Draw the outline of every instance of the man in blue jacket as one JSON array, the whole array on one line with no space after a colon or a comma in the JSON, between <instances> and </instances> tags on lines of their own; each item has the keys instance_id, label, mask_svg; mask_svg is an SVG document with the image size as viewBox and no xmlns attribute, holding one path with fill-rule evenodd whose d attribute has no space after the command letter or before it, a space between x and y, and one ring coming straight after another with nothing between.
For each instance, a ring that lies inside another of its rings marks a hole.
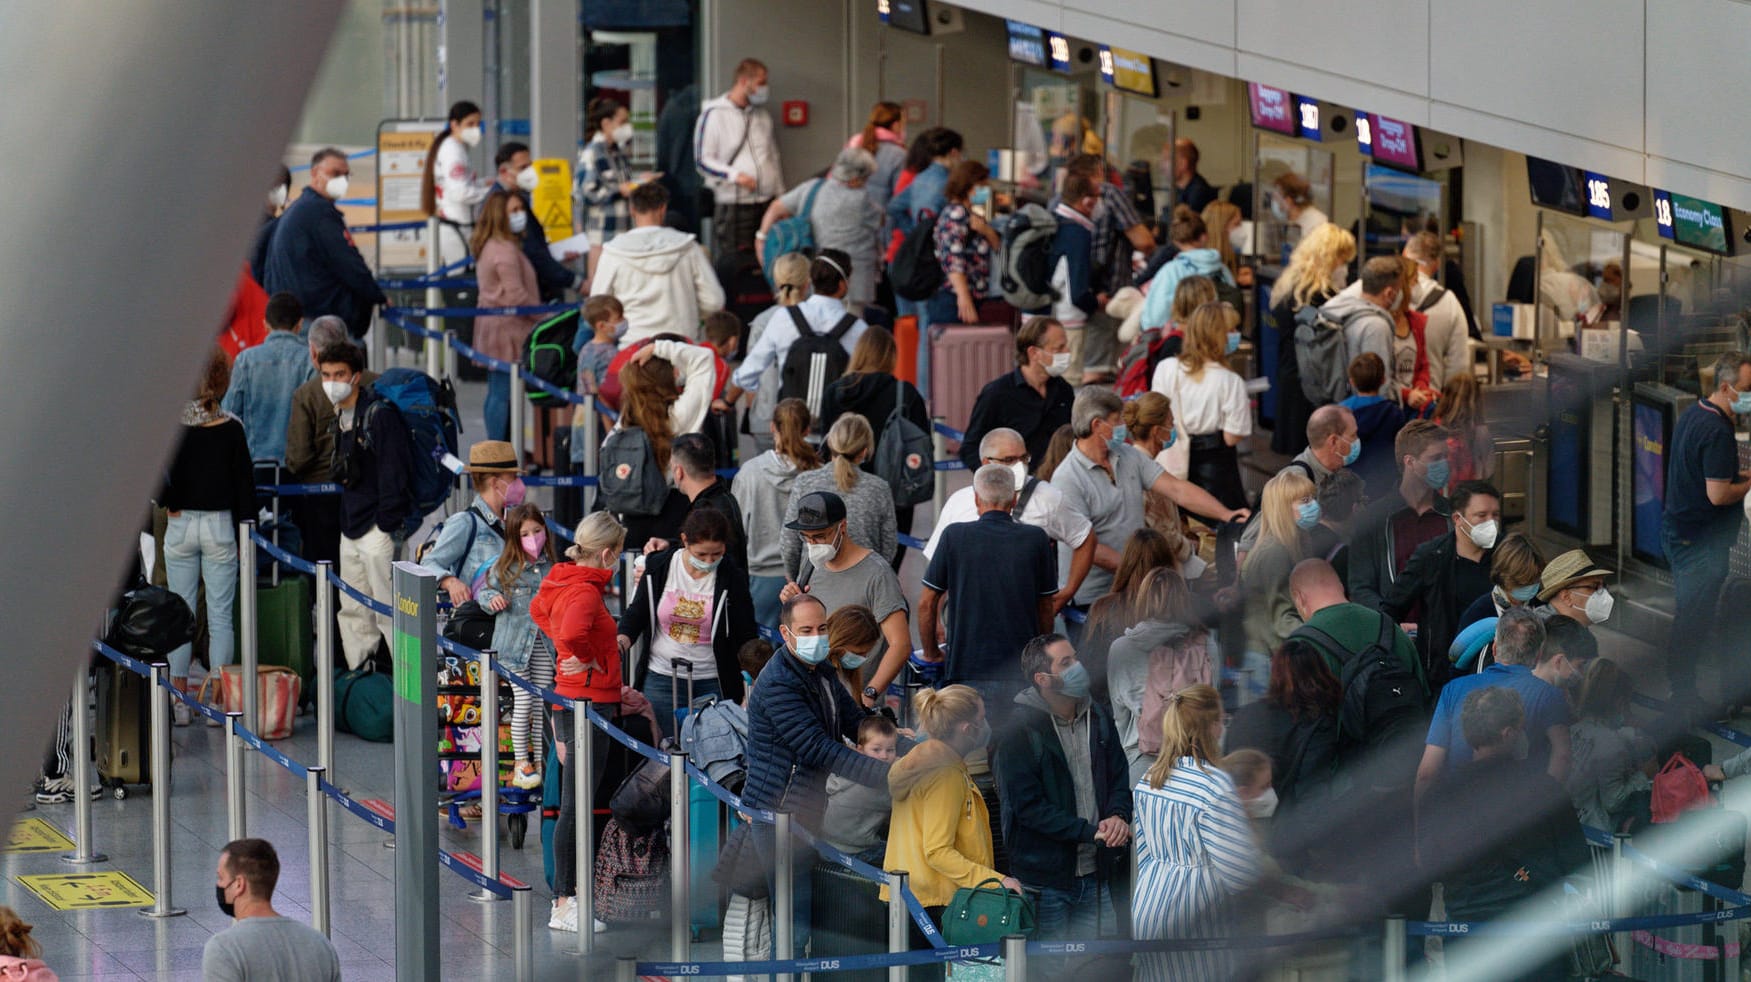
<instances>
[{"instance_id":1,"label":"man in blue jacket","mask_svg":"<svg viewBox=\"0 0 1751 982\"><path fill-rule=\"evenodd\" d=\"M581 284L581 278L552 255L545 229L538 220L526 223L522 238L523 251L535 270L539 293L544 303L561 302L566 291ZM508 141L501 144L494 159L497 170L497 184L487 197L502 193L517 195L528 213L534 213L531 194L538 184L538 175L532 163L531 153L527 145L518 141Z\"/></svg>"},{"instance_id":2,"label":"man in blue jacket","mask_svg":"<svg viewBox=\"0 0 1751 982\"><path fill-rule=\"evenodd\" d=\"M1022 672L1030 687L1015 697L1015 711L997 746L995 758L1009 868L1035 902L1039 940L1129 936L1116 921L1113 882L1123 875L1132 811L1126 756L1110 713L1089 696L1089 676L1068 639L1056 633L1030 639L1021 651Z\"/></svg>"},{"instance_id":3,"label":"man in blue jacket","mask_svg":"<svg viewBox=\"0 0 1751 982\"><path fill-rule=\"evenodd\" d=\"M344 219L335 203L347 193L350 166L345 154L331 147L320 150L312 157L310 184L275 222L266 251L263 286L269 294L287 292L295 295L303 306L305 322L329 313L343 318L353 339L362 338L370 327L371 309L387 300L347 232Z\"/></svg>"},{"instance_id":4,"label":"man in blue jacket","mask_svg":"<svg viewBox=\"0 0 1751 982\"><path fill-rule=\"evenodd\" d=\"M747 778L741 798L750 807L788 811L798 826L819 834L826 801L825 785L830 772L872 788L886 789L889 763L861 755L847 745L866 712L827 663L828 645L825 604L806 593L786 601L780 618L783 646L757 678L749 702ZM809 935L811 896L809 872L816 853L799 839L792 845L794 952L802 953ZM754 840L772 887L776 889L776 843L773 826L756 822Z\"/></svg>"}]
</instances>

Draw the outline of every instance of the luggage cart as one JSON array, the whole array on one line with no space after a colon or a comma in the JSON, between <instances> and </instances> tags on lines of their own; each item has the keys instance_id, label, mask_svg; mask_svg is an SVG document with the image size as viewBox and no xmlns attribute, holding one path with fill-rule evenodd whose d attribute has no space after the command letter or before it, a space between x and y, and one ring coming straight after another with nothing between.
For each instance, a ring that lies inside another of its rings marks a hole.
<instances>
[{"instance_id":1,"label":"luggage cart","mask_svg":"<svg viewBox=\"0 0 1751 982\"><path fill-rule=\"evenodd\" d=\"M468 827L460 809L467 803L482 801L485 776L479 773L481 739L500 740L499 773L493 776L496 802L495 815L505 815L512 849L523 849L530 813L541 809L541 789L520 789L509 784L514 763L509 741L509 714L512 701L509 684L500 679L500 718L489 725L481 717L481 674L479 661L445 653L439 661L437 685L441 801L451 827L460 831Z\"/></svg>"}]
</instances>

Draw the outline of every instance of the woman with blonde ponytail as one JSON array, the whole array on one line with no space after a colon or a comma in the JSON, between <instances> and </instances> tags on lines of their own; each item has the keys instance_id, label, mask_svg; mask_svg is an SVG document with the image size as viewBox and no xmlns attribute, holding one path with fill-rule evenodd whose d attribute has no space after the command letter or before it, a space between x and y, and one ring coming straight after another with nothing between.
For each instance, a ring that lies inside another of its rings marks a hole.
<instances>
[{"instance_id":1,"label":"woman with blonde ponytail","mask_svg":"<svg viewBox=\"0 0 1751 982\"><path fill-rule=\"evenodd\" d=\"M771 413L769 425L770 448L746 463L733 478L732 491L742 515L748 551L748 568L756 622L777 631L781 604L777 598L786 581L786 563L780 545L786 534L781 526L797 475L816 469L821 465L814 448L807 440L811 427L811 414L803 399L791 398L780 401Z\"/></svg>"},{"instance_id":2,"label":"woman with blonde ponytail","mask_svg":"<svg viewBox=\"0 0 1751 982\"><path fill-rule=\"evenodd\" d=\"M788 253L775 260L772 271L775 304L757 314L749 324L749 333L744 351L751 351L775 316L790 319L785 308L798 306L810 293L812 260L804 253ZM773 444L768 432L780 396L782 359L776 359L761 373L759 386L752 391L741 432L752 435L758 448L763 451L772 449ZM722 396L726 404L734 409L746 391L732 380L725 386Z\"/></svg>"},{"instance_id":3,"label":"woman with blonde ponytail","mask_svg":"<svg viewBox=\"0 0 1751 982\"><path fill-rule=\"evenodd\" d=\"M792 486L785 517L786 523L795 520L801 498L812 492L822 491L837 494L846 506L849 538L890 562L897 549L897 528L892 493L885 480L861 470L861 464L873 453L875 440L870 421L861 414L847 413L839 417L828 431L825 443L829 460L823 467L798 475ZM803 550L801 537L797 532L786 530L782 542L785 565L794 580L799 569Z\"/></svg>"},{"instance_id":4,"label":"woman with blonde ponytail","mask_svg":"<svg viewBox=\"0 0 1751 982\"><path fill-rule=\"evenodd\" d=\"M1195 685L1169 696L1162 718L1161 755L1134 790L1137 819L1137 879L1133 889L1133 931L1138 940L1216 938L1234 935L1234 899L1260 878L1262 850L1254 838L1232 780L1211 762L1220 757L1224 723L1220 696L1210 685ZM1150 953L1139 956L1136 978L1141 982L1164 982L1171 979L1223 979L1235 976L1232 952L1225 950Z\"/></svg>"}]
</instances>

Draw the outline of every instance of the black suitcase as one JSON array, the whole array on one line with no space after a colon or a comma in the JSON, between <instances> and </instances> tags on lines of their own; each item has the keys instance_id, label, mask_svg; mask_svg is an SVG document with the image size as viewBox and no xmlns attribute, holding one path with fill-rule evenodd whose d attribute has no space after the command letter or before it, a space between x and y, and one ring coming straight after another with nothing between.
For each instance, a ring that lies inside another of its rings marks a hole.
<instances>
[{"instance_id":1,"label":"black suitcase","mask_svg":"<svg viewBox=\"0 0 1751 982\"><path fill-rule=\"evenodd\" d=\"M125 786L149 785L151 781L148 756L150 717L150 681L105 658L95 669L97 721L95 735L98 776L105 787L113 788L117 798L125 797ZM85 752L85 748L75 748L75 752Z\"/></svg>"},{"instance_id":2,"label":"black suitcase","mask_svg":"<svg viewBox=\"0 0 1751 982\"><path fill-rule=\"evenodd\" d=\"M446 288L441 290L443 306L447 308L472 308L476 306L477 294L475 288ZM453 317L444 319L444 326L450 330L456 338L470 347L474 347L474 332L475 320L471 317ZM463 381L485 381L489 374L487 369L474 363L467 358L459 357L457 366L458 374Z\"/></svg>"},{"instance_id":3,"label":"black suitcase","mask_svg":"<svg viewBox=\"0 0 1751 982\"><path fill-rule=\"evenodd\" d=\"M583 517L582 506L583 488L555 487L553 491L553 505L550 511L550 518L557 524L569 530L574 529ZM569 426L559 426L552 429L550 440L553 473L557 476L570 476L581 469L571 461L573 427Z\"/></svg>"}]
</instances>

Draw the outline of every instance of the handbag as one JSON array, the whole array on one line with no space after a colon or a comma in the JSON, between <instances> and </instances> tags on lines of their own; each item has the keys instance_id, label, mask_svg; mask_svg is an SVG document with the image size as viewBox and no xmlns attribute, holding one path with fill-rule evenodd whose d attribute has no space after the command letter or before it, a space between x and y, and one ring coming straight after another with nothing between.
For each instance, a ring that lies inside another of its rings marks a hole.
<instances>
[{"instance_id":1,"label":"handbag","mask_svg":"<svg viewBox=\"0 0 1751 982\"><path fill-rule=\"evenodd\" d=\"M942 936L949 945L977 945L995 942L1010 934L1032 935L1037 924L1033 906L1025 897L1003 887L999 879L988 878L974 887L957 889L943 915Z\"/></svg>"},{"instance_id":2,"label":"handbag","mask_svg":"<svg viewBox=\"0 0 1751 982\"><path fill-rule=\"evenodd\" d=\"M662 825L670 816L669 774L670 768L666 758L660 761L647 758L622 781L610 800L609 809L615 819L628 828L641 831ZM660 748L667 754L673 747L673 741L665 740Z\"/></svg>"},{"instance_id":3,"label":"handbag","mask_svg":"<svg viewBox=\"0 0 1751 982\"><path fill-rule=\"evenodd\" d=\"M295 671L285 666L262 665L257 667L257 736L269 740L284 739L292 734L302 690L302 679ZM210 706L222 702L222 712L242 712L243 692L243 678L241 665L226 665L217 673L209 675L198 691L197 698Z\"/></svg>"},{"instance_id":4,"label":"handbag","mask_svg":"<svg viewBox=\"0 0 1751 982\"><path fill-rule=\"evenodd\" d=\"M469 600L455 607L442 632L443 637L461 646L477 651L484 651L491 647L494 630L495 615L485 610L475 600Z\"/></svg>"},{"instance_id":5,"label":"handbag","mask_svg":"<svg viewBox=\"0 0 1751 982\"><path fill-rule=\"evenodd\" d=\"M795 252L811 254L816 246L810 218L815 199L828 178L818 178L806 197L800 214L778 221L767 229L762 252L765 260L763 271L769 283L773 281L773 266L779 257Z\"/></svg>"}]
</instances>

